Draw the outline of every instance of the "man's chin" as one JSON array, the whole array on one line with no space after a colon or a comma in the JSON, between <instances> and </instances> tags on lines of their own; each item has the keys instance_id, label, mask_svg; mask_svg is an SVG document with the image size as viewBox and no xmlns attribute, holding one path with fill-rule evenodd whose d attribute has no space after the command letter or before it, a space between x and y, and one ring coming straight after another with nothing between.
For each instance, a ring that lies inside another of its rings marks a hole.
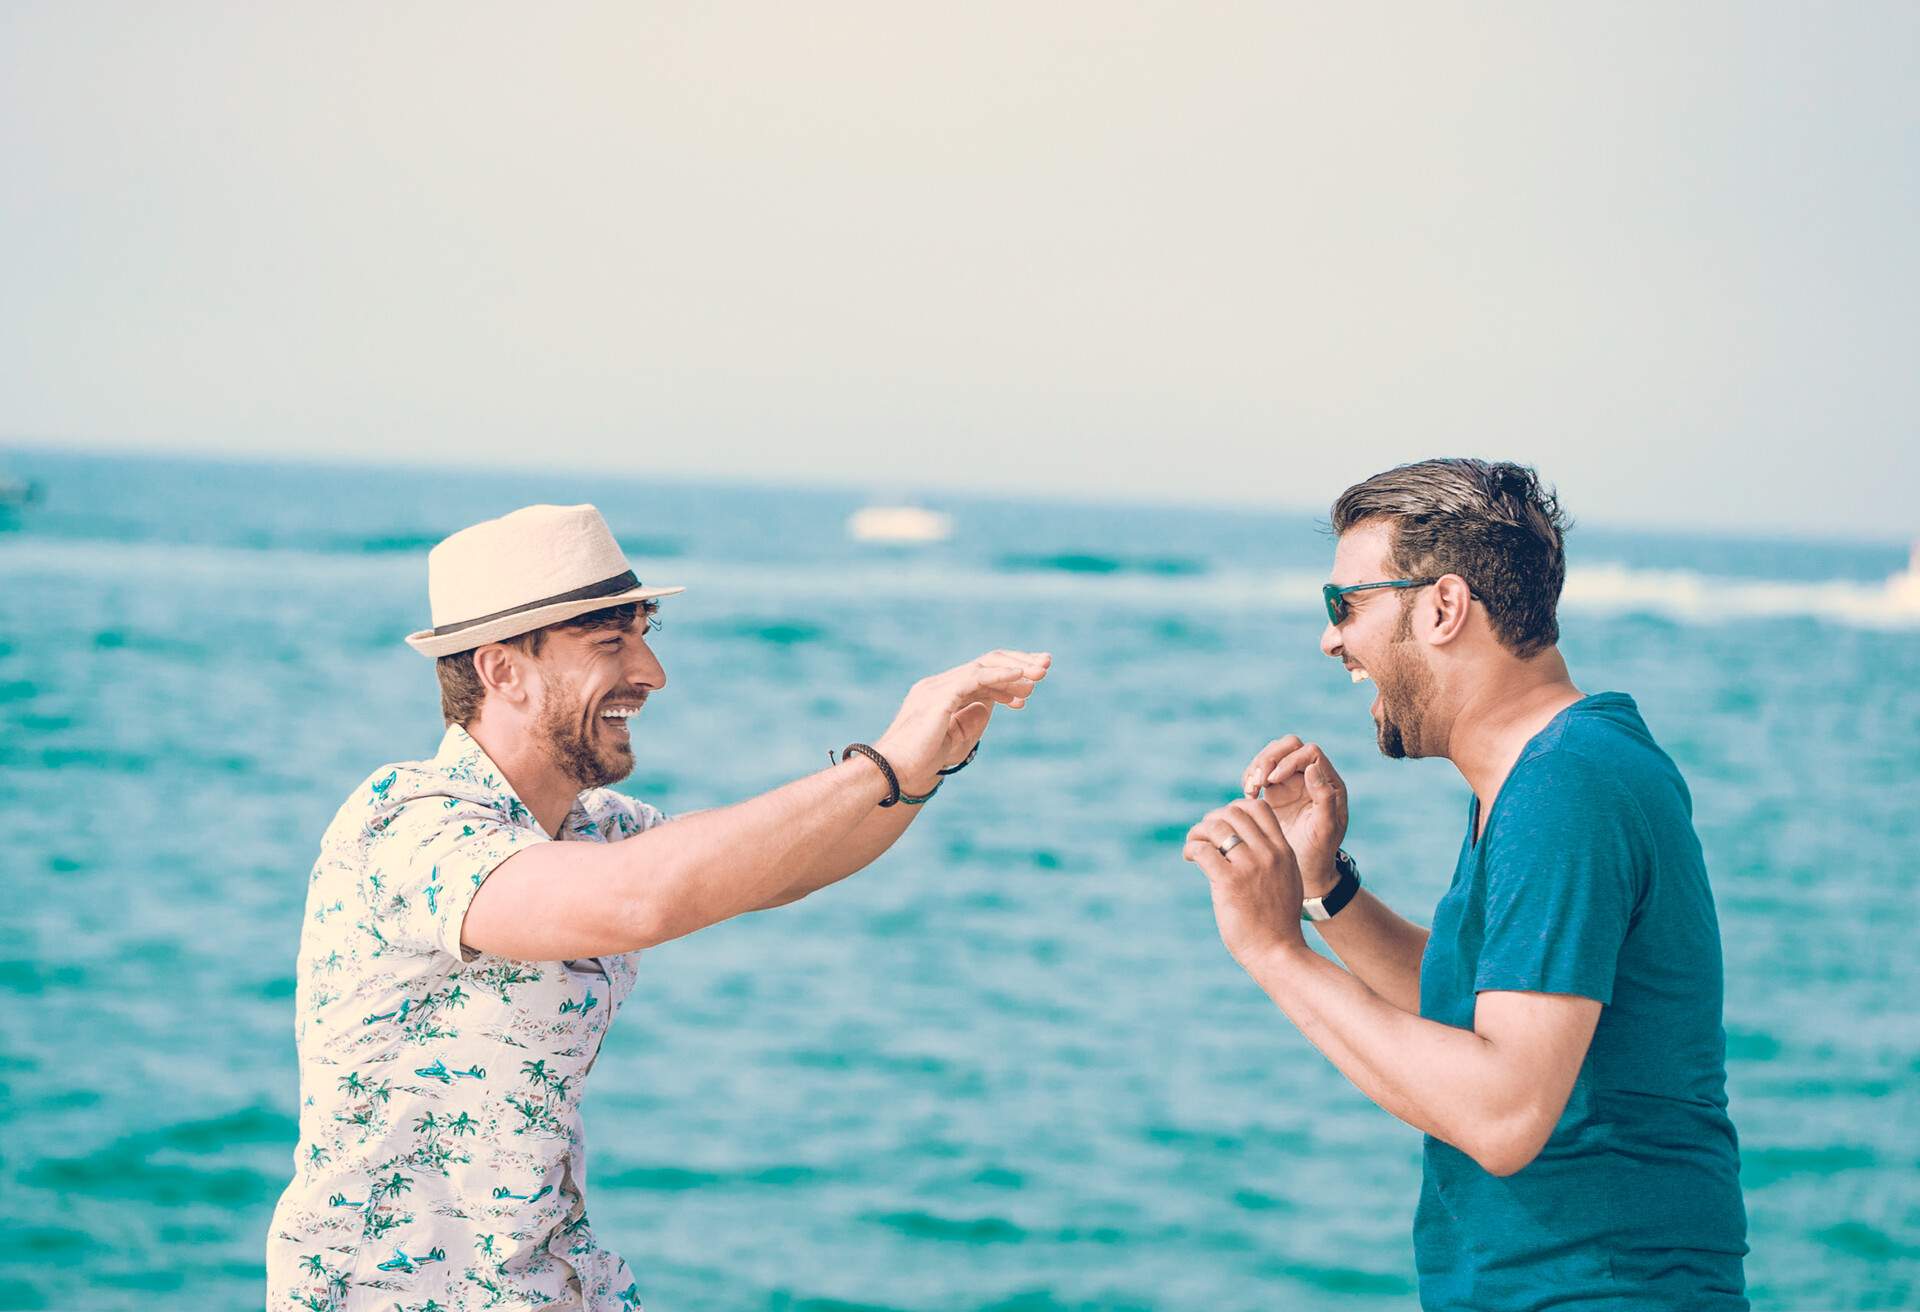
<instances>
[{"instance_id":1,"label":"man's chin","mask_svg":"<svg viewBox=\"0 0 1920 1312\"><path fill-rule=\"evenodd\" d=\"M1405 759L1414 754L1409 751L1405 735L1398 723L1382 714L1376 714L1376 736L1378 748L1382 755L1390 759Z\"/></svg>"},{"instance_id":2,"label":"man's chin","mask_svg":"<svg viewBox=\"0 0 1920 1312\"><path fill-rule=\"evenodd\" d=\"M548 742L548 758L580 790L606 786L628 778L635 766L635 758L630 748L623 745L616 747L578 739L553 739Z\"/></svg>"},{"instance_id":3,"label":"man's chin","mask_svg":"<svg viewBox=\"0 0 1920 1312\"><path fill-rule=\"evenodd\" d=\"M593 778L584 780L576 780L583 789L608 786L626 779L633 771L636 761L630 749L596 751L593 755Z\"/></svg>"}]
</instances>

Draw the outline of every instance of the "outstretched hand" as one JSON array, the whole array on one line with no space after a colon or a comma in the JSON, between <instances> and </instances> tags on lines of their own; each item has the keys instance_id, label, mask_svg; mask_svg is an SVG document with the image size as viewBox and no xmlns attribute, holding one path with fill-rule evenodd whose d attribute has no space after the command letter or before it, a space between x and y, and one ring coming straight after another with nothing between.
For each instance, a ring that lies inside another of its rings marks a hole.
<instances>
[{"instance_id":1,"label":"outstretched hand","mask_svg":"<svg viewBox=\"0 0 1920 1312\"><path fill-rule=\"evenodd\" d=\"M974 750L990 721L995 706L1023 709L1036 685L1047 675L1052 659L1049 653L997 650L948 671L921 680L913 686L891 724L875 746L893 766L904 788L910 792L928 792L938 781L938 771L960 764Z\"/></svg>"}]
</instances>

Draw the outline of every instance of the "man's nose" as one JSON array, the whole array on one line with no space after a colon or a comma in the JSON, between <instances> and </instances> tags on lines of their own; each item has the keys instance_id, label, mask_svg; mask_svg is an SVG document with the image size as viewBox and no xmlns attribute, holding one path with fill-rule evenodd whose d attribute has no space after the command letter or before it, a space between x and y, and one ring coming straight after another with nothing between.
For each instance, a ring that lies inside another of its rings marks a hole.
<instances>
[{"instance_id":1,"label":"man's nose","mask_svg":"<svg viewBox=\"0 0 1920 1312\"><path fill-rule=\"evenodd\" d=\"M629 662L628 675L631 681L656 692L667 684L667 677L661 662L645 643L636 643L633 647L633 659Z\"/></svg>"},{"instance_id":2,"label":"man's nose","mask_svg":"<svg viewBox=\"0 0 1920 1312\"><path fill-rule=\"evenodd\" d=\"M1325 655L1335 659L1343 659L1343 642L1340 629L1330 622L1324 628L1320 641L1320 648Z\"/></svg>"}]
</instances>

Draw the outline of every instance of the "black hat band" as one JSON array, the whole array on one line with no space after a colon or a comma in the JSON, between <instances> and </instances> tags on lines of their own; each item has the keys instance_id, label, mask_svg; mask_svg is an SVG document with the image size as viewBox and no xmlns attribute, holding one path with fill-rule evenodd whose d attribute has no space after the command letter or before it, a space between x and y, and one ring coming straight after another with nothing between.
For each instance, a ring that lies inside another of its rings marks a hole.
<instances>
[{"instance_id":1,"label":"black hat band","mask_svg":"<svg viewBox=\"0 0 1920 1312\"><path fill-rule=\"evenodd\" d=\"M496 620L554 605L615 595L642 586L631 568L619 575L566 592L475 618L433 627L431 636L446 636Z\"/></svg>"}]
</instances>

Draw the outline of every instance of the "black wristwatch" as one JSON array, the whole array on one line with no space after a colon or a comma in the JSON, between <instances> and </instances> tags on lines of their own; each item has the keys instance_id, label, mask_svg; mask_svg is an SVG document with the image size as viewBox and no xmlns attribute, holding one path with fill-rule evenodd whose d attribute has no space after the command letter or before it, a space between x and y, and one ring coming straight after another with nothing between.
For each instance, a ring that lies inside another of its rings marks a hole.
<instances>
[{"instance_id":1,"label":"black wristwatch","mask_svg":"<svg viewBox=\"0 0 1920 1312\"><path fill-rule=\"evenodd\" d=\"M1323 896L1304 898L1302 905L1301 917L1303 921L1325 921L1332 918L1350 902L1360 889L1361 883L1357 862L1341 848L1335 852L1334 863L1338 877L1333 888Z\"/></svg>"}]
</instances>

